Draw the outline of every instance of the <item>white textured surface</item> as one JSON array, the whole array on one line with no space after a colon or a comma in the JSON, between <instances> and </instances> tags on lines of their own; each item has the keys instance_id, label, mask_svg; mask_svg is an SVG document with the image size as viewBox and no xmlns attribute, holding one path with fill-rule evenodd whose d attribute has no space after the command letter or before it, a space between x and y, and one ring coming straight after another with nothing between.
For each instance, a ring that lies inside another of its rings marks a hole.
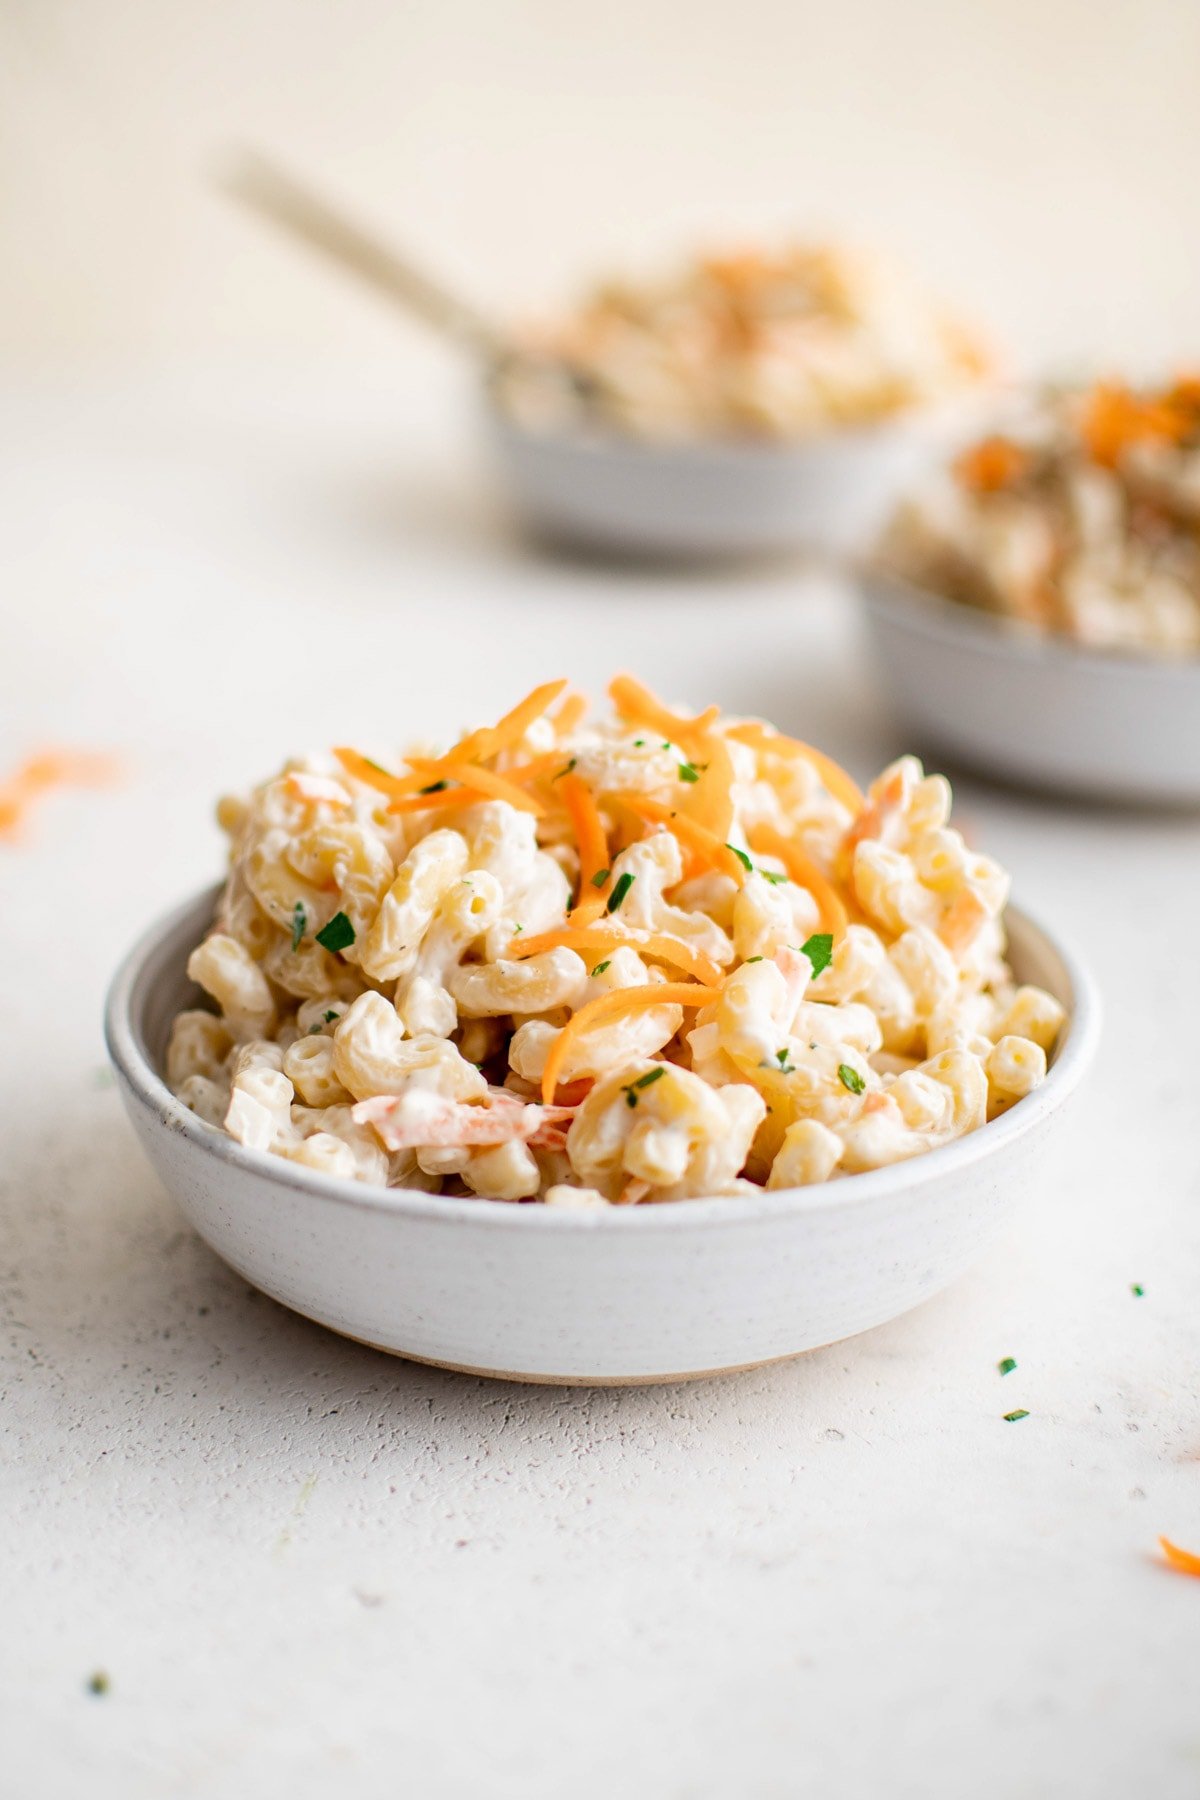
<instances>
[{"instance_id":1,"label":"white textured surface","mask_svg":"<svg viewBox=\"0 0 1200 1800\"><path fill-rule=\"evenodd\" d=\"M863 774L898 745L873 714L839 591L788 572L685 582L534 560L505 534L418 394L283 375L272 383L213 377L5 396L0 762L51 736L127 750L130 779L110 794L49 800L22 850L0 850L5 944L1 1292L5 1365L0 1580L4 1790L16 1796L463 1796L781 1800L800 1792L923 1800L1200 1795L1200 1587L1156 1563L1159 1530L1200 1549L1200 1340L1196 1304L1200 1161L1194 1081L1200 840L1195 822L1067 810L964 784L960 806L1040 916L1073 932L1105 981L1109 1028L1096 1075L1068 1126L1075 1154L979 1271L905 1321L791 1365L693 1387L620 1391L514 1389L405 1365L337 1340L253 1295L184 1229L142 1161L101 1068L99 1010L107 972L145 919L211 875L218 855L210 795L260 772L285 747L468 720L545 668L592 681L628 661L665 689L763 710L825 743ZM95 1669L112 1679L102 1699L84 1691Z\"/></svg>"}]
</instances>

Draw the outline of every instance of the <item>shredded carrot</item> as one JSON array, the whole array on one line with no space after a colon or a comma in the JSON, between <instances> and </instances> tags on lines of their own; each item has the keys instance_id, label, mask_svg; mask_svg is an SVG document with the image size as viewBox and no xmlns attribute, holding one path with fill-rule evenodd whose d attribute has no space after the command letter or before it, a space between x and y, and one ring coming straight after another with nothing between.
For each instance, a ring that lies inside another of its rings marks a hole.
<instances>
[{"instance_id":1,"label":"shredded carrot","mask_svg":"<svg viewBox=\"0 0 1200 1800\"><path fill-rule=\"evenodd\" d=\"M810 893L818 906L820 927L837 937L846 930L847 910L832 882L805 853L800 846L769 825L761 824L752 829L749 840L756 851L775 856L782 862L791 879Z\"/></svg>"},{"instance_id":2,"label":"shredded carrot","mask_svg":"<svg viewBox=\"0 0 1200 1800\"><path fill-rule=\"evenodd\" d=\"M998 492L1013 485L1029 468L1031 459L1028 451L1008 438L994 434L974 445L957 457L952 466L953 474L962 485L978 493Z\"/></svg>"},{"instance_id":3,"label":"shredded carrot","mask_svg":"<svg viewBox=\"0 0 1200 1800\"><path fill-rule=\"evenodd\" d=\"M602 952L629 946L642 954L679 968L697 980L709 985L718 985L722 979L722 968L709 957L669 934L621 930L602 923L577 925L570 923L562 928L545 932L529 938L519 937L512 941L505 954L510 958L519 960L557 948L567 948L580 951Z\"/></svg>"},{"instance_id":4,"label":"shredded carrot","mask_svg":"<svg viewBox=\"0 0 1200 1800\"><path fill-rule=\"evenodd\" d=\"M532 813L538 817L544 816L545 808L512 779L508 773L501 775L473 764L455 766L450 773L450 778L465 787L472 788L478 794L505 801L516 809ZM425 775L432 774L439 765L420 760L419 765Z\"/></svg>"},{"instance_id":5,"label":"shredded carrot","mask_svg":"<svg viewBox=\"0 0 1200 1800\"><path fill-rule=\"evenodd\" d=\"M435 793L422 793L392 801L387 810L393 814L413 814L426 811L455 809L477 806L482 802L478 790L457 788Z\"/></svg>"},{"instance_id":6,"label":"shredded carrot","mask_svg":"<svg viewBox=\"0 0 1200 1800\"><path fill-rule=\"evenodd\" d=\"M690 817L646 796L638 794L621 794L621 802L646 822L665 826L686 849L690 851L708 867L729 875L740 888L745 883L746 867L732 848L713 832Z\"/></svg>"},{"instance_id":7,"label":"shredded carrot","mask_svg":"<svg viewBox=\"0 0 1200 1800\"><path fill-rule=\"evenodd\" d=\"M494 756L501 750L519 742L532 723L546 712L568 684L564 677L537 687L493 726L480 728L468 734L439 761L439 767L447 773L461 765Z\"/></svg>"},{"instance_id":8,"label":"shredded carrot","mask_svg":"<svg viewBox=\"0 0 1200 1800\"><path fill-rule=\"evenodd\" d=\"M865 804L865 796L847 772L828 756L804 742L771 731L761 723L749 721L729 728L727 735L737 741L745 743L761 751L772 751L784 756L808 762L818 773L829 793L852 813L857 814Z\"/></svg>"},{"instance_id":9,"label":"shredded carrot","mask_svg":"<svg viewBox=\"0 0 1200 1800\"><path fill-rule=\"evenodd\" d=\"M1112 468L1133 443L1151 441L1177 442L1187 435L1192 425L1190 406L1170 392L1162 396L1137 394L1119 383L1098 383L1089 396L1080 424L1080 433L1086 449L1094 461Z\"/></svg>"},{"instance_id":10,"label":"shredded carrot","mask_svg":"<svg viewBox=\"0 0 1200 1800\"><path fill-rule=\"evenodd\" d=\"M104 754L48 749L28 757L8 779L0 783L0 838L15 837L38 796L57 786L73 785L91 787L107 785L118 777L119 765L115 758Z\"/></svg>"},{"instance_id":11,"label":"shredded carrot","mask_svg":"<svg viewBox=\"0 0 1200 1800\"><path fill-rule=\"evenodd\" d=\"M700 1007L710 1004L719 998L721 989L692 984L661 983L629 988L612 990L587 1003L574 1014L560 1032L549 1052L542 1078L543 1103L553 1104L559 1075L571 1047L581 1033L594 1025L621 1015L662 1005Z\"/></svg>"},{"instance_id":12,"label":"shredded carrot","mask_svg":"<svg viewBox=\"0 0 1200 1800\"><path fill-rule=\"evenodd\" d=\"M577 728L587 713L589 704L587 696L582 693L575 693L566 697L552 721L556 733L561 737Z\"/></svg>"},{"instance_id":13,"label":"shredded carrot","mask_svg":"<svg viewBox=\"0 0 1200 1800\"><path fill-rule=\"evenodd\" d=\"M586 897L596 875L609 867L610 859L607 838L595 799L588 785L577 774L569 773L556 784L571 821L578 848L580 864L579 887L581 900Z\"/></svg>"},{"instance_id":14,"label":"shredded carrot","mask_svg":"<svg viewBox=\"0 0 1200 1800\"><path fill-rule=\"evenodd\" d=\"M976 894L965 888L947 908L937 926L937 936L953 954L958 955L968 949L988 921L988 912Z\"/></svg>"},{"instance_id":15,"label":"shredded carrot","mask_svg":"<svg viewBox=\"0 0 1200 1800\"><path fill-rule=\"evenodd\" d=\"M388 772L358 752L347 746L339 746L334 748L334 754L348 775L364 784L397 799L411 795L425 785L425 779L420 773L402 777Z\"/></svg>"},{"instance_id":16,"label":"shredded carrot","mask_svg":"<svg viewBox=\"0 0 1200 1800\"><path fill-rule=\"evenodd\" d=\"M681 810L709 830L723 843L730 837L735 811L733 789L735 770L728 748L721 737L713 734L705 749L706 764L697 781L691 784L681 802Z\"/></svg>"},{"instance_id":17,"label":"shredded carrot","mask_svg":"<svg viewBox=\"0 0 1200 1800\"><path fill-rule=\"evenodd\" d=\"M1200 1577L1200 1556L1178 1547L1164 1536L1160 1536L1159 1543L1168 1562L1175 1569L1195 1577Z\"/></svg>"},{"instance_id":18,"label":"shredded carrot","mask_svg":"<svg viewBox=\"0 0 1200 1800\"><path fill-rule=\"evenodd\" d=\"M616 710L625 718L648 727L670 742L691 750L703 744L720 717L719 707L711 706L694 718L687 718L674 714L649 690L629 675L619 675L610 683L608 693Z\"/></svg>"}]
</instances>

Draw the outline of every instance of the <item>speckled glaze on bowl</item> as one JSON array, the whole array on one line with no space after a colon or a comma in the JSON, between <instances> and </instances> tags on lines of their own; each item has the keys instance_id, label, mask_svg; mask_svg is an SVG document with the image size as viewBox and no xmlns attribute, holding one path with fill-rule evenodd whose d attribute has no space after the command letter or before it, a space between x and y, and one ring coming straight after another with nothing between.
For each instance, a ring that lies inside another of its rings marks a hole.
<instances>
[{"instance_id":1,"label":"speckled glaze on bowl","mask_svg":"<svg viewBox=\"0 0 1200 1800\"><path fill-rule=\"evenodd\" d=\"M538 431L521 425L492 405L484 418L496 468L519 514L538 532L554 540L615 554L691 559L746 557L802 550L834 555L862 551L878 532L900 498L962 436L973 413L962 404L862 426L831 428L803 440L777 442L697 441L654 443L607 432Z\"/></svg>"},{"instance_id":2,"label":"speckled glaze on bowl","mask_svg":"<svg viewBox=\"0 0 1200 1800\"><path fill-rule=\"evenodd\" d=\"M108 997L105 1034L123 1098L146 1154L197 1232L243 1277L283 1304L345 1335L400 1355L457 1369L529 1381L615 1384L682 1379L786 1358L888 1321L947 1285L977 1257L1039 1159L1094 1051L1100 1021L1092 982L1074 959L1013 908L1007 917L1017 975L1051 989L1068 1008L1070 1023L1044 1086L1002 1118L950 1146L891 1168L823 1186L738 1199L689 1201L665 1206L576 1212L378 1189L317 1174L243 1147L193 1116L168 1092L160 1072L171 1018L201 997L186 977L186 957L210 924L216 891L210 889L147 931L118 971Z\"/></svg>"},{"instance_id":3,"label":"speckled glaze on bowl","mask_svg":"<svg viewBox=\"0 0 1200 1800\"><path fill-rule=\"evenodd\" d=\"M919 748L942 752L974 769L1028 786L1105 801L1191 807L1200 803L1200 656L1183 659L1093 651L1043 635L870 570L861 576L861 589L879 677Z\"/></svg>"}]
</instances>

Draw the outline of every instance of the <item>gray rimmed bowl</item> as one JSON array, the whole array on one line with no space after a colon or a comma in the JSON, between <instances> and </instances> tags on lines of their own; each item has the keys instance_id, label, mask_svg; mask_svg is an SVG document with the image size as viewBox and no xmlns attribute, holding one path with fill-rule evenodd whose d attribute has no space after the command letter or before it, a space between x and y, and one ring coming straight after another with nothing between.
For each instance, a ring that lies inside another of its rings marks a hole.
<instances>
[{"instance_id":1,"label":"gray rimmed bowl","mask_svg":"<svg viewBox=\"0 0 1200 1800\"><path fill-rule=\"evenodd\" d=\"M576 1212L380 1189L324 1176L245 1148L191 1114L167 1089L162 1072L169 1026L178 1009L203 1002L186 975L186 959L211 922L217 890L208 890L148 929L121 965L107 997L106 1038L122 1097L144 1150L176 1203L206 1242L250 1283L294 1310L354 1339L405 1357L479 1374L537 1382L625 1384L698 1377L786 1358L887 1322L942 1289L975 1260L1038 1167L1064 1107L1092 1059L1100 1026L1094 985L1076 959L1015 908L1008 913L1012 963L1019 978L1047 987L1066 1006L1070 1020L1043 1087L999 1119L962 1140L894 1167L814 1188L649 1207Z\"/></svg>"}]
</instances>

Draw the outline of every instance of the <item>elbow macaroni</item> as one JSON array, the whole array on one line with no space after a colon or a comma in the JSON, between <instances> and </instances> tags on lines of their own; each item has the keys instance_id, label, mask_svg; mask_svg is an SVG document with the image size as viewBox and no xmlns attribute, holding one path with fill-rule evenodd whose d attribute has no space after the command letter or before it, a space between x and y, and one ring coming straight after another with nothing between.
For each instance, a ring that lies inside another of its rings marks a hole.
<instances>
[{"instance_id":1,"label":"elbow macaroni","mask_svg":"<svg viewBox=\"0 0 1200 1800\"><path fill-rule=\"evenodd\" d=\"M950 785L904 756L862 795L811 751L755 723L673 715L629 681L613 683L618 719L594 726L524 705L439 758L423 750L410 777L349 754L291 763L244 802L222 802L219 815L232 840L231 869L211 933L190 956L187 970L215 1007L179 1013L166 1057L170 1087L196 1114L248 1147L342 1179L499 1200L593 1207L784 1189L844 1178L936 1149L1017 1105L1043 1081L1066 1016L1050 993L1014 982L1004 957L1008 876L950 826ZM798 875L815 866L825 886L818 894L748 849L760 824L795 843Z\"/></svg>"}]
</instances>

